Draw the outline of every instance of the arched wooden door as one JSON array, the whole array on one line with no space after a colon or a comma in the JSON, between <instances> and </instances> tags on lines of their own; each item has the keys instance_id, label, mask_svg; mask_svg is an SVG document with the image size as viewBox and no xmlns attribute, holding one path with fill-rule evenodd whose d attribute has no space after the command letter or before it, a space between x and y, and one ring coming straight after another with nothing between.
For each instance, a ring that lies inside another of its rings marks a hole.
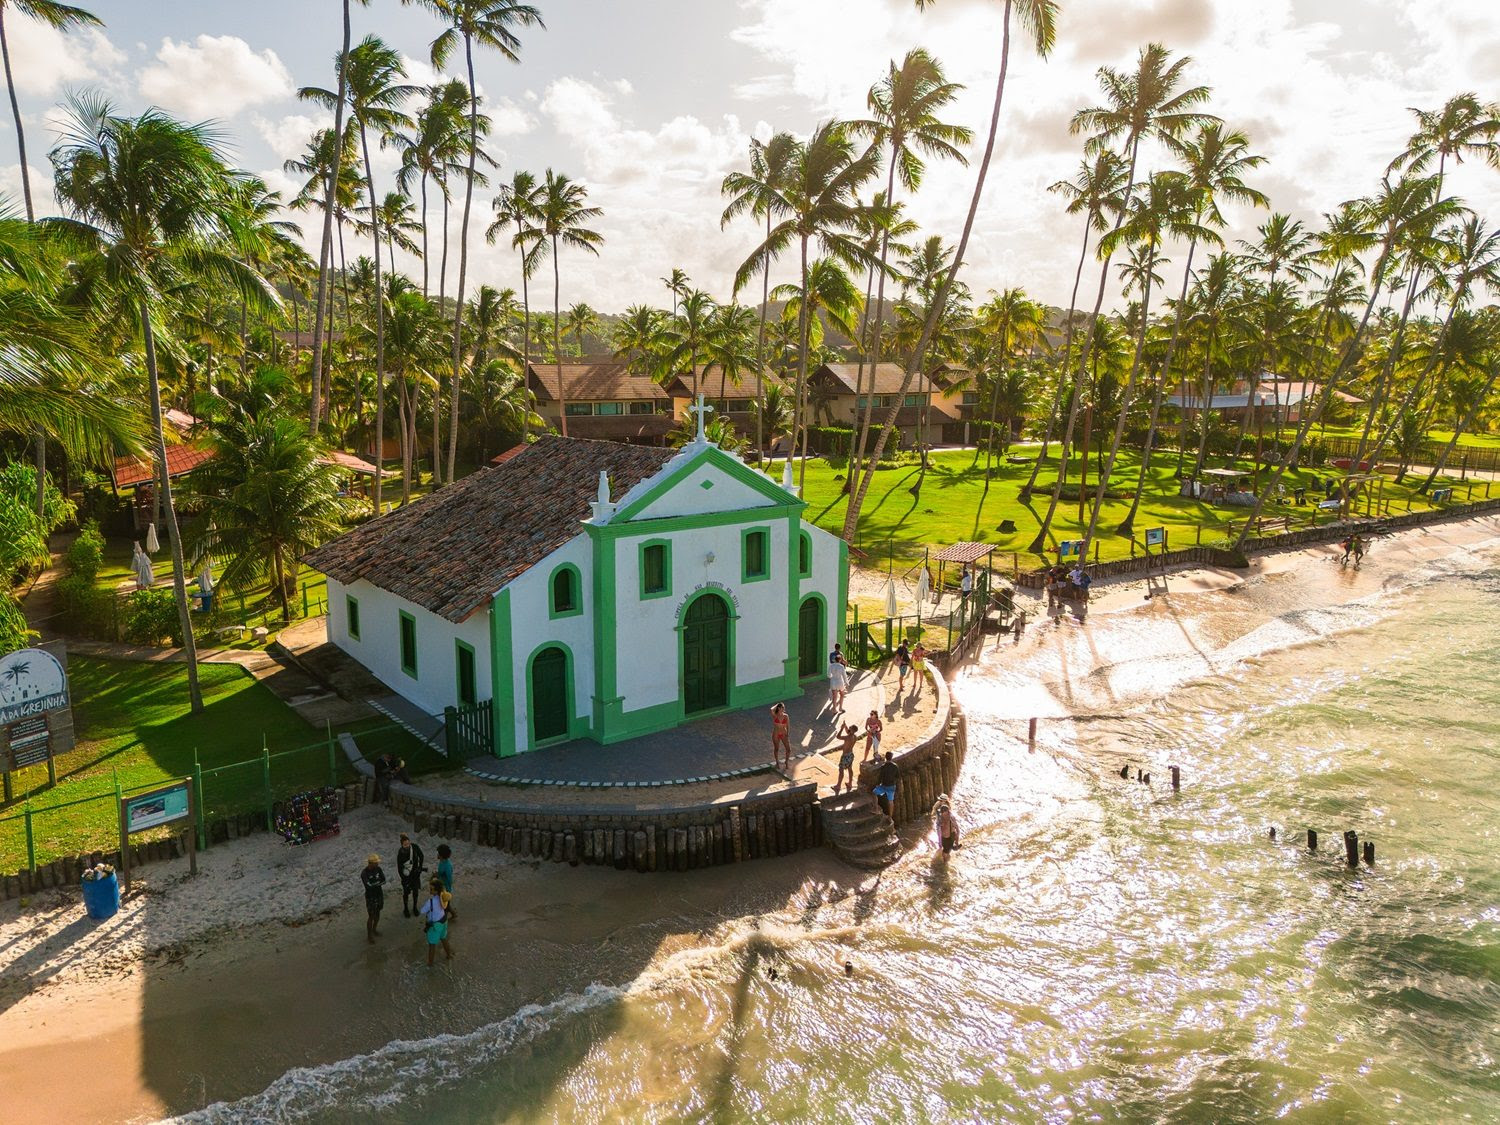
<instances>
[{"instance_id":1,"label":"arched wooden door","mask_svg":"<svg viewBox=\"0 0 1500 1125\"><path fill-rule=\"evenodd\" d=\"M532 741L534 745L546 740L566 735L568 730L567 655L561 648L553 646L542 650L533 659L531 671L531 713Z\"/></svg>"},{"instance_id":2,"label":"arched wooden door","mask_svg":"<svg viewBox=\"0 0 1500 1125\"><path fill-rule=\"evenodd\" d=\"M804 678L823 674L826 644L824 635L822 602L816 598L808 598L801 604L798 621L798 639L799 677Z\"/></svg>"},{"instance_id":3,"label":"arched wooden door","mask_svg":"<svg viewBox=\"0 0 1500 1125\"><path fill-rule=\"evenodd\" d=\"M702 595L690 606L684 619L682 661L684 712L689 714L726 706L728 702L729 674L729 611L724 599L714 594Z\"/></svg>"}]
</instances>

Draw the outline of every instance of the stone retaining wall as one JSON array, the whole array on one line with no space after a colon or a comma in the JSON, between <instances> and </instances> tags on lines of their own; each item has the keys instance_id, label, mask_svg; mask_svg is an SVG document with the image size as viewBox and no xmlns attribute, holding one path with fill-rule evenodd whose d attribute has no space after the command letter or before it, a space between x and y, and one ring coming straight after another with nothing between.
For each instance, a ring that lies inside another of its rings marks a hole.
<instances>
[{"instance_id":1,"label":"stone retaining wall","mask_svg":"<svg viewBox=\"0 0 1500 1125\"><path fill-rule=\"evenodd\" d=\"M0 901L23 897L45 889L78 886L83 869L105 862L119 870L121 857L119 849L63 857L38 866L35 872L25 869L0 877ZM190 828L185 828L165 838L135 841L130 844L130 867L132 874L145 865L188 855ZM209 846L244 836L267 831L269 827L264 812L249 812L206 819L204 828ZM338 809L341 813L358 807L373 799L373 780L363 779L340 788Z\"/></svg>"},{"instance_id":2,"label":"stone retaining wall","mask_svg":"<svg viewBox=\"0 0 1500 1125\"><path fill-rule=\"evenodd\" d=\"M933 804L940 794L953 792L967 752L967 721L961 710L952 703L948 687L941 675L933 676L931 684L938 698L935 716L921 739L911 747L894 754L893 761L902 769L891 819L898 825L929 816ZM877 783L879 764L873 761L860 765L859 788L869 792Z\"/></svg>"}]
</instances>

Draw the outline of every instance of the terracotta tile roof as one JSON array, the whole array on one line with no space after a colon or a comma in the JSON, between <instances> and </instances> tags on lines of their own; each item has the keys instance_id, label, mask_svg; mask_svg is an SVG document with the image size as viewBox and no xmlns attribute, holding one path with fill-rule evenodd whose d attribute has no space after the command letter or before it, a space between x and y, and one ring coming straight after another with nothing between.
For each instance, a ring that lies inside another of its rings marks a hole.
<instances>
[{"instance_id":1,"label":"terracotta tile roof","mask_svg":"<svg viewBox=\"0 0 1500 1125\"><path fill-rule=\"evenodd\" d=\"M881 362L875 368L873 391L871 387L871 372L868 364L864 368L861 393L882 395L900 393L905 375L900 364ZM833 381L839 385L839 393L852 395L856 393L856 382L860 368L858 363L821 364L813 374L813 378ZM932 392L933 388L931 381L919 373L915 375L907 393L916 394Z\"/></svg>"},{"instance_id":2,"label":"terracotta tile roof","mask_svg":"<svg viewBox=\"0 0 1500 1125\"><path fill-rule=\"evenodd\" d=\"M497 455L491 459L490 464L497 465L507 462L524 451L528 446L524 443L518 443L505 451Z\"/></svg>"},{"instance_id":3,"label":"terracotta tile roof","mask_svg":"<svg viewBox=\"0 0 1500 1125\"><path fill-rule=\"evenodd\" d=\"M316 459L319 464L330 466L357 473L373 476L376 470L372 463L354 454L339 450L330 450Z\"/></svg>"},{"instance_id":4,"label":"terracotta tile roof","mask_svg":"<svg viewBox=\"0 0 1500 1125\"><path fill-rule=\"evenodd\" d=\"M566 400L570 402L614 401L637 401L670 402L667 393L649 376L631 374L624 362L608 359L563 359L562 364L534 362L529 365L529 384L539 402ZM559 395L559 381L566 393Z\"/></svg>"},{"instance_id":5,"label":"terracotta tile roof","mask_svg":"<svg viewBox=\"0 0 1500 1125\"><path fill-rule=\"evenodd\" d=\"M699 367L699 390L710 404L719 398L720 372L717 367L707 368ZM739 386L728 384L724 397L730 400L755 398L756 380L753 371L742 372ZM675 399L691 399L693 395L691 374L675 376L666 386L666 391ZM778 386L781 382L770 370L763 373L762 382L764 387Z\"/></svg>"},{"instance_id":6,"label":"terracotta tile roof","mask_svg":"<svg viewBox=\"0 0 1500 1125\"><path fill-rule=\"evenodd\" d=\"M455 622L463 621L497 591L580 532L580 521L589 516L601 469L609 473L615 497L659 470L677 450L545 436L501 465L485 468L427 497L356 528L304 556L305 563L345 585L361 579Z\"/></svg>"},{"instance_id":7,"label":"terracotta tile roof","mask_svg":"<svg viewBox=\"0 0 1500 1125\"><path fill-rule=\"evenodd\" d=\"M115 458L112 470L116 488L134 487L152 480L154 476L154 460L141 460L131 457ZM167 463L169 475L176 478L190 472L203 462L212 458L212 450L191 445L172 445L167 447Z\"/></svg>"}]
</instances>

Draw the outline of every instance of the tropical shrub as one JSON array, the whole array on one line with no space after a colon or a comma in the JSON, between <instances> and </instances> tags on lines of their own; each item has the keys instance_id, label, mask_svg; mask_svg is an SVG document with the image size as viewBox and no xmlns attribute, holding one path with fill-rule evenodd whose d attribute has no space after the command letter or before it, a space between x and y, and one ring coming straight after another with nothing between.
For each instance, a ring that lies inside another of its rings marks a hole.
<instances>
[{"instance_id":1,"label":"tropical shrub","mask_svg":"<svg viewBox=\"0 0 1500 1125\"><path fill-rule=\"evenodd\" d=\"M91 520L83 525L77 537L64 553L63 563L71 575L87 578L92 583L102 566L105 542L96 522Z\"/></svg>"},{"instance_id":2,"label":"tropical shrub","mask_svg":"<svg viewBox=\"0 0 1500 1125\"><path fill-rule=\"evenodd\" d=\"M172 588L162 587L136 591L127 598L122 632L125 642L141 645L156 645L166 641L176 644L182 644L177 608Z\"/></svg>"}]
</instances>

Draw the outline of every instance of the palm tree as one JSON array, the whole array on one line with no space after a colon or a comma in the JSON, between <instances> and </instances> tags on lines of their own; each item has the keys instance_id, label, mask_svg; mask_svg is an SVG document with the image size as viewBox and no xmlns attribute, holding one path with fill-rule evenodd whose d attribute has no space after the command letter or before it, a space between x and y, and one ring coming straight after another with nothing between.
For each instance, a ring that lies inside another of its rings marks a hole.
<instances>
[{"instance_id":1,"label":"palm tree","mask_svg":"<svg viewBox=\"0 0 1500 1125\"><path fill-rule=\"evenodd\" d=\"M665 319L661 327L654 374L662 384L669 383L676 376L683 373L691 373L693 399L699 395L703 358L714 330L713 314L716 306L710 295L700 290L690 289L679 299L679 312Z\"/></svg>"},{"instance_id":2,"label":"palm tree","mask_svg":"<svg viewBox=\"0 0 1500 1125\"><path fill-rule=\"evenodd\" d=\"M323 179L323 224L320 241L318 273L313 335L310 411L310 434L318 434L322 413L321 393L325 326L325 301L331 306L328 284L331 265L333 224L340 177L344 164L344 151L349 139L346 135L344 116L347 99L347 69L352 43L350 0L342 0L342 43L337 58L337 80L334 98L334 125L327 135L329 148L338 147L337 158L330 152L321 165ZM376 471L376 496L379 491L379 475ZM370 0L358 0L363 6Z\"/></svg>"},{"instance_id":3,"label":"palm tree","mask_svg":"<svg viewBox=\"0 0 1500 1125\"><path fill-rule=\"evenodd\" d=\"M220 558L225 566L220 581L230 589L243 590L267 579L286 623L291 621L291 594L295 589L298 558L341 532L345 505L338 495L337 470L319 462L320 448L295 420L274 409L261 414L236 413L210 426L206 442L213 455L191 477L187 491L206 518L195 555Z\"/></svg>"},{"instance_id":4,"label":"palm tree","mask_svg":"<svg viewBox=\"0 0 1500 1125\"><path fill-rule=\"evenodd\" d=\"M526 252L527 231L536 229L533 224L540 218L541 188L533 174L526 171L516 170L509 185L502 185L493 203L496 218L486 232L486 240L492 244L506 229L506 224L515 223L512 245L519 253L521 261L521 284L523 323L523 343L521 357L521 380L524 385L529 385L531 345L531 316L529 302L529 279L538 264L536 258ZM521 440L524 445L529 439L529 416L523 416Z\"/></svg>"},{"instance_id":5,"label":"palm tree","mask_svg":"<svg viewBox=\"0 0 1500 1125\"><path fill-rule=\"evenodd\" d=\"M703 355L705 373L713 367L718 367L720 375L719 409L726 413L727 388L732 385L737 388L741 385L744 372L755 367L757 359L752 343L757 318L753 310L736 303L716 307L710 317L709 333Z\"/></svg>"},{"instance_id":6,"label":"palm tree","mask_svg":"<svg viewBox=\"0 0 1500 1125\"><path fill-rule=\"evenodd\" d=\"M264 281L224 248L234 217L233 182L214 134L205 127L184 125L153 109L134 119L118 116L108 102L93 98L71 98L69 123L51 157L55 171L54 190L71 215L63 223L100 256L96 277L108 286L126 319L138 325L144 349L156 458L161 470L160 495L172 555L174 586L188 667L190 704L195 713L202 709L191 620L185 585L184 559L167 466L155 320L168 295L197 277L230 283L249 297L274 304L275 298Z\"/></svg>"},{"instance_id":7,"label":"palm tree","mask_svg":"<svg viewBox=\"0 0 1500 1125\"><path fill-rule=\"evenodd\" d=\"M599 316L588 304L580 302L570 307L566 315L566 324L564 330L574 335L578 356L584 355L584 335L596 332L599 324Z\"/></svg>"},{"instance_id":8,"label":"palm tree","mask_svg":"<svg viewBox=\"0 0 1500 1125\"><path fill-rule=\"evenodd\" d=\"M673 296L672 316L677 316L678 302L688 291L690 287L690 279L684 270L674 267L669 276L660 280Z\"/></svg>"},{"instance_id":9,"label":"palm tree","mask_svg":"<svg viewBox=\"0 0 1500 1125\"><path fill-rule=\"evenodd\" d=\"M1201 85L1178 90L1191 59L1185 56L1174 61L1165 47L1153 42L1140 50L1134 71L1128 73L1101 66L1096 74L1105 95L1105 104L1079 110L1070 121L1070 132L1092 134L1084 147L1087 154L1099 153L1118 140L1126 169L1121 208L1111 234L1116 234L1125 220L1132 199L1141 144L1147 139L1167 143L1192 128L1217 120L1196 108L1209 99L1209 89ZM1044 550L1064 478L1060 471L1049 506L1030 549L1037 552ZM1101 239L1102 263L1096 299L1089 323L1097 322L1107 284L1114 243L1106 250ZM1070 441L1080 400L1075 394L1063 441L1065 450ZM1091 333L1080 350L1078 371L1080 376L1087 362Z\"/></svg>"},{"instance_id":10,"label":"palm tree","mask_svg":"<svg viewBox=\"0 0 1500 1125\"><path fill-rule=\"evenodd\" d=\"M345 95L352 123L357 130L365 168L366 190L370 199L377 198L368 135L374 130L382 144L410 122L399 108L418 88L399 81L406 75L399 53L374 36L367 36L336 63ZM377 296L382 293L380 262L381 244L379 211L371 211L371 227L375 250L373 259L376 324L376 401L375 440L377 471L374 478L372 499L376 515L382 510L382 481L379 469L384 441L384 334L385 302ZM319 88L304 88L298 96L332 107L338 95Z\"/></svg>"},{"instance_id":11,"label":"palm tree","mask_svg":"<svg viewBox=\"0 0 1500 1125\"><path fill-rule=\"evenodd\" d=\"M799 251L801 292L806 296L809 286L809 248L815 241L826 256L864 265L869 256L856 237L858 221L857 191L874 175L879 163L874 150L858 155L845 125L831 120L816 127L812 135L794 148L780 185L770 192L769 212L781 217L737 271L734 288L737 293L753 275L796 244ZM796 403L795 423L805 445L805 402L810 326L807 300L803 300L799 324L799 354L794 396ZM805 458L801 470L805 482Z\"/></svg>"},{"instance_id":12,"label":"palm tree","mask_svg":"<svg viewBox=\"0 0 1500 1125\"><path fill-rule=\"evenodd\" d=\"M763 394L757 399L752 409L756 416L757 433L769 437L782 432L788 432L792 425L793 405L790 393L784 385L773 384L766 387ZM789 449L787 458L790 462L791 454Z\"/></svg>"},{"instance_id":13,"label":"palm tree","mask_svg":"<svg viewBox=\"0 0 1500 1125\"><path fill-rule=\"evenodd\" d=\"M721 194L732 196L721 217L721 229L742 212L765 217L766 239L770 237L773 218L780 216L779 195L785 176L799 145L792 133L775 133L766 143L752 138L750 145L750 169L749 173L731 172L721 182ZM764 344L769 303L769 277L770 259L766 258L762 271L763 290L756 344L756 399L763 395ZM757 411L756 454L764 449L763 414ZM740 289L736 286L735 297Z\"/></svg>"},{"instance_id":14,"label":"palm tree","mask_svg":"<svg viewBox=\"0 0 1500 1125\"><path fill-rule=\"evenodd\" d=\"M425 297L430 295L430 282L428 234L428 180L436 182L444 198L444 263L446 267L448 182L450 176L465 170L462 163L464 131L463 111L469 92L460 80L455 79L429 88L427 102L417 111L413 131L398 137L403 159L396 183L402 192L409 192L413 176L418 180L423 262L422 292ZM440 288L446 278L440 277Z\"/></svg>"},{"instance_id":15,"label":"palm tree","mask_svg":"<svg viewBox=\"0 0 1500 1125\"><path fill-rule=\"evenodd\" d=\"M1293 281L1304 284L1311 279L1313 271L1314 241L1301 222L1281 213L1274 213L1257 230L1260 238L1254 243L1240 242L1251 268L1266 275L1268 291L1275 291L1279 276L1284 270ZM1279 443L1281 433L1280 390L1276 356L1268 325L1264 340L1263 364L1269 361L1269 370L1273 378L1273 411L1276 439Z\"/></svg>"},{"instance_id":16,"label":"palm tree","mask_svg":"<svg viewBox=\"0 0 1500 1125\"><path fill-rule=\"evenodd\" d=\"M424 258L424 252L411 235L422 232L422 224L414 218L415 209L411 201L400 191L387 192L379 207L378 218L382 239L387 249L389 269L393 275L396 271L394 253L397 248L415 257ZM371 234L375 227L369 218L355 221L355 232L361 234ZM369 216L370 208L367 203L357 208L357 213Z\"/></svg>"},{"instance_id":17,"label":"palm tree","mask_svg":"<svg viewBox=\"0 0 1500 1125\"><path fill-rule=\"evenodd\" d=\"M537 204L537 226L528 229L527 237L533 241L533 252L539 254L550 253L554 269L553 348L557 372L561 434L567 437L566 390L562 383L560 339L561 329L559 250L563 246L583 250L597 256L604 240L602 235L584 225L603 215L601 208L588 206L586 186L548 168L545 174Z\"/></svg>"},{"instance_id":18,"label":"palm tree","mask_svg":"<svg viewBox=\"0 0 1500 1125\"><path fill-rule=\"evenodd\" d=\"M462 354L462 322L464 309L469 228L479 146L478 98L474 67L474 44L496 51L507 60L518 63L521 43L513 28L545 26L536 7L513 0L419 0L424 5L450 24L431 44L430 56L433 66L441 70L460 43L463 47L469 94L469 130L464 205L460 227L459 266L453 334L448 475L451 480L455 466L458 420L458 391ZM438 451L434 451L434 476Z\"/></svg>"},{"instance_id":19,"label":"palm tree","mask_svg":"<svg viewBox=\"0 0 1500 1125\"><path fill-rule=\"evenodd\" d=\"M999 73L986 143L978 168L974 190L949 271L930 305L927 321L908 359L899 402L909 390L916 371L922 368L926 349L942 318L951 287L964 260L998 136L999 123L1007 77L1012 23L1013 16L1030 35L1035 51L1045 59L1055 43L1055 24L1058 7L1057 0L1004 0ZM846 528L856 528L858 516L884 447L895 421L897 406L887 416L857 490L852 494L846 520ZM915 0L920 11L933 4L936 0Z\"/></svg>"},{"instance_id":20,"label":"palm tree","mask_svg":"<svg viewBox=\"0 0 1500 1125\"><path fill-rule=\"evenodd\" d=\"M968 160L960 149L972 141L972 131L965 127L947 124L938 119L938 113L950 105L964 86L947 80L940 62L922 48L912 48L898 65L892 59L885 77L870 88L866 101L872 117L850 123L855 134L869 138L872 148L886 153L888 175L883 199L887 208L895 204L897 179L908 194L918 190L926 167L922 157L951 159L966 166ZM877 370L880 360L884 297L890 233L886 228L881 232L875 296L876 321L870 359L872 370ZM860 434L867 433L874 408L872 395L864 408L862 424L856 427ZM857 523L857 510L852 521L847 513L842 537L852 539ZM856 464L862 455L863 448L857 445L850 456Z\"/></svg>"},{"instance_id":21,"label":"palm tree","mask_svg":"<svg viewBox=\"0 0 1500 1125\"><path fill-rule=\"evenodd\" d=\"M664 335L669 318L662 310L643 305L635 305L627 308L621 320L615 325L611 341L615 358L624 360L627 368L632 374L654 376L662 369L661 358L664 351Z\"/></svg>"}]
</instances>

